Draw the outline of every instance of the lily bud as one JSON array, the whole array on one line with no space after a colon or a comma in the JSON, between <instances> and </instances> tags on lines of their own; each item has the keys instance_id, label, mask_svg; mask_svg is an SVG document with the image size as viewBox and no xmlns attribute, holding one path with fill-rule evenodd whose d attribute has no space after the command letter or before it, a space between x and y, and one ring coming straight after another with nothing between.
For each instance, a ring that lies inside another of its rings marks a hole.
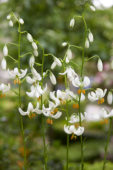
<instances>
[{"instance_id":1,"label":"lily bud","mask_svg":"<svg viewBox=\"0 0 113 170\"><path fill-rule=\"evenodd\" d=\"M13 27L13 23L11 19L9 22L9 26L12 27Z\"/></svg>"},{"instance_id":2,"label":"lily bud","mask_svg":"<svg viewBox=\"0 0 113 170\"><path fill-rule=\"evenodd\" d=\"M90 6L90 8L92 11L96 11L95 7L94 6Z\"/></svg>"},{"instance_id":3,"label":"lily bud","mask_svg":"<svg viewBox=\"0 0 113 170\"><path fill-rule=\"evenodd\" d=\"M75 19L73 17L70 21L70 27L73 28L75 24Z\"/></svg>"},{"instance_id":4,"label":"lily bud","mask_svg":"<svg viewBox=\"0 0 113 170\"><path fill-rule=\"evenodd\" d=\"M67 42L63 42L62 45L63 47L67 46Z\"/></svg>"},{"instance_id":5,"label":"lily bud","mask_svg":"<svg viewBox=\"0 0 113 170\"><path fill-rule=\"evenodd\" d=\"M3 47L3 54L4 56L8 56L8 49L6 45Z\"/></svg>"},{"instance_id":6,"label":"lily bud","mask_svg":"<svg viewBox=\"0 0 113 170\"><path fill-rule=\"evenodd\" d=\"M89 31L88 37L90 42L93 42L94 38L93 39L93 34L90 32Z\"/></svg>"},{"instance_id":7,"label":"lily bud","mask_svg":"<svg viewBox=\"0 0 113 170\"><path fill-rule=\"evenodd\" d=\"M6 70L7 64L6 60L3 56L3 58L1 62L1 68L4 70Z\"/></svg>"},{"instance_id":8,"label":"lily bud","mask_svg":"<svg viewBox=\"0 0 113 170\"><path fill-rule=\"evenodd\" d=\"M33 39L31 34L29 33L27 33L27 39L29 42L33 42Z\"/></svg>"},{"instance_id":9,"label":"lily bud","mask_svg":"<svg viewBox=\"0 0 113 170\"><path fill-rule=\"evenodd\" d=\"M56 78L52 72L50 74L50 79L52 84L55 85L56 83Z\"/></svg>"},{"instance_id":10,"label":"lily bud","mask_svg":"<svg viewBox=\"0 0 113 170\"><path fill-rule=\"evenodd\" d=\"M7 18L7 20L10 20L11 19L11 15L8 15Z\"/></svg>"},{"instance_id":11,"label":"lily bud","mask_svg":"<svg viewBox=\"0 0 113 170\"><path fill-rule=\"evenodd\" d=\"M35 54L33 55L37 57L38 55L38 51L36 50L35 49L33 53Z\"/></svg>"},{"instance_id":12,"label":"lily bud","mask_svg":"<svg viewBox=\"0 0 113 170\"><path fill-rule=\"evenodd\" d=\"M66 55L66 63L70 63L69 62L72 58L72 51L69 49L68 48Z\"/></svg>"},{"instance_id":13,"label":"lily bud","mask_svg":"<svg viewBox=\"0 0 113 170\"><path fill-rule=\"evenodd\" d=\"M89 42L87 38L85 42L85 47L88 48L89 48Z\"/></svg>"},{"instance_id":14,"label":"lily bud","mask_svg":"<svg viewBox=\"0 0 113 170\"><path fill-rule=\"evenodd\" d=\"M98 61L97 66L99 72L102 72L103 70L103 64L101 59L99 57Z\"/></svg>"},{"instance_id":15,"label":"lily bud","mask_svg":"<svg viewBox=\"0 0 113 170\"><path fill-rule=\"evenodd\" d=\"M112 103L113 97L112 92L109 92L107 96L107 101L110 106Z\"/></svg>"},{"instance_id":16,"label":"lily bud","mask_svg":"<svg viewBox=\"0 0 113 170\"><path fill-rule=\"evenodd\" d=\"M23 25L24 23L24 21L21 17L19 20L19 23Z\"/></svg>"},{"instance_id":17,"label":"lily bud","mask_svg":"<svg viewBox=\"0 0 113 170\"><path fill-rule=\"evenodd\" d=\"M38 48L35 42L32 42L32 46L34 50L38 50L36 49Z\"/></svg>"},{"instance_id":18,"label":"lily bud","mask_svg":"<svg viewBox=\"0 0 113 170\"><path fill-rule=\"evenodd\" d=\"M35 62L35 60L34 56L31 56L29 62L30 67L33 67Z\"/></svg>"}]
</instances>

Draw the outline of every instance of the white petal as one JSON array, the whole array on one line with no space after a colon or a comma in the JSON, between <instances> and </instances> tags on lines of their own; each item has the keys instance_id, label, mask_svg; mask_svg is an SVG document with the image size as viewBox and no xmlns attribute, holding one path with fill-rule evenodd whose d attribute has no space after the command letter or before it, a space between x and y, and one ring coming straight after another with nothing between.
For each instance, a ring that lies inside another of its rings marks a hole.
<instances>
[{"instance_id":1,"label":"white petal","mask_svg":"<svg viewBox=\"0 0 113 170\"><path fill-rule=\"evenodd\" d=\"M75 19L73 17L70 21L70 27L73 28L75 24Z\"/></svg>"},{"instance_id":2,"label":"white petal","mask_svg":"<svg viewBox=\"0 0 113 170\"><path fill-rule=\"evenodd\" d=\"M82 135L84 132L84 127L79 126L75 131L74 129L74 134L78 136Z\"/></svg>"},{"instance_id":3,"label":"white petal","mask_svg":"<svg viewBox=\"0 0 113 170\"><path fill-rule=\"evenodd\" d=\"M20 24L24 24L24 20L21 18L20 17L19 22Z\"/></svg>"},{"instance_id":4,"label":"white petal","mask_svg":"<svg viewBox=\"0 0 113 170\"><path fill-rule=\"evenodd\" d=\"M31 34L29 33L27 33L27 39L29 42L33 42L33 39Z\"/></svg>"},{"instance_id":5,"label":"white petal","mask_svg":"<svg viewBox=\"0 0 113 170\"><path fill-rule=\"evenodd\" d=\"M109 92L107 96L107 101L110 106L112 103L113 97L112 92Z\"/></svg>"},{"instance_id":6,"label":"white petal","mask_svg":"<svg viewBox=\"0 0 113 170\"><path fill-rule=\"evenodd\" d=\"M38 48L36 43L34 42L32 42L32 46L34 50L37 50Z\"/></svg>"},{"instance_id":7,"label":"white petal","mask_svg":"<svg viewBox=\"0 0 113 170\"><path fill-rule=\"evenodd\" d=\"M50 74L50 79L52 84L55 85L56 83L56 78L52 72Z\"/></svg>"},{"instance_id":8,"label":"white petal","mask_svg":"<svg viewBox=\"0 0 113 170\"><path fill-rule=\"evenodd\" d=\"M24 116L30 114L27 112L25 112L20 108L18 109L21 115Z\"/></svg>"},{"instance_id":9,"label":"white petal","mask_svg":"<svg viewBox=\"0 0 113 170\"><path fill-rule=\"evenodd\" d=\"M89 42L87 38L85 42L85 47L88 48L89 48Z\"/></svg>"},{"instance_id":10,"label":"white petal","mask_svg":"<svg viewBox=\"0 0 113 170\"><path fill-rule=\"evenodd\" d=\"M7 64L6 60L3 56L3 58L1 62L1 68L4 70L6 70Z\"/></svg>"},{"instance_id":11,"label":"white petal","mask_svg":"<svg viewBox=\"0 0 113 170\"><path fill-rule=\"evenodd\" d=\"M99 57L98 61L97 66L99 72L102 72L103 70L103 64L101 59Z\"/></svg>"},{"instance_id":12,"label":"white petal","mask_svg":"<svg viewBox=\"0 0 113 170\"><path fill-rule=\"evenodd\" d=\"M86 76L85 75L83 83L84 87L86 87L90 85L90 79Z\"/></svg>"},{"instance_id":13,"label":"white petal","mask_svg":"<svg viewBox=\"0 0 113 170\"><path fill-rule=\"evenodd\" d=\"M9 22L9 26L12 27L13 27L13 21L11 19Z\"/></svg>"},{"instance_id":14,"label":"white petal","mask_svg":"<svg viewBox=\"0 0 113 170\"><path fill-rule=\"evenodd\" d=\"M35 61L35 57L33 56L31 56L29 62L29 66L32 67L34 66Z\"/></svg>"},{"instance_id":15,"label":"white petal","mask_svg":"<svg viewBox=\"0 0 113 170\"><path fill-rule=\"evenodd\" d=\"M3 54L4 56L8 56L8 49L6 45L3 47Z\"/></svg>"}]
</instances>

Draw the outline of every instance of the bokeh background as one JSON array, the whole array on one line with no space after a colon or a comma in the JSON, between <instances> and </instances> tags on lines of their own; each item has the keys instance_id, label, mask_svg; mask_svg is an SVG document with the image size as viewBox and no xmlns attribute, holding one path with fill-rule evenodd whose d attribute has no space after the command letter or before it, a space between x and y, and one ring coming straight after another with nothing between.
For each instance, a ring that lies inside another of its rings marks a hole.
<instances>
[{"instance_id":1,"label":"bokeh background","mask_svg":"<svg viewBox=\"0 0 113 170\"><path fill-rule=\"evenodd\" d=\"M92 1L88 0L66 0L64 1L58 0L0 0L0 60L3 58L2 49L5 43L10 42L17 42L18 40L17 26L10 28L6 19L6 16L13 11L23 18L25 22L22 29L31 33L42 45L47 53L53 53L55 56L63 58L66 49L60 45L65 41L81 46L83 45L84 26L82 21L77 18L74 29L69 29L69 20L75 15L80 15L84 14L88 27L94 35L94 40L89 49L86 50L86 57L88 58L96 54L100 56L104 63L104 70L102 73L98 73L96 65L98 59L94 59L85 64L84 74L90 77L92 84L92 86L110 89L113 84L112 68L113 50L113 12L112 1L106 0L108 1L100 5L99 0ZM22 170L23 164L23 145L21 137L20 130L18 107L18 102L17 98L13 92L9 92L5 98L0 98L0 170ZM86 100L82 105L82 110L88 112L91 118L88 123L84 123L85 128L84 139L85 144L84 149L85 161L86 163L85 170L100 170L102 167L102 161L104 154L104 148L107 135L108 125L104 122L96 121L92 121L92 117L96 114L99 114L100 107L109 107L105 101L104 106L98 106L95 102L93 104ZM46 133L46 140L48 151L48 170L62 170L65 168L66 160L66 135L63 130L65 112L61 119L54 121L53 126L46 125L47 128ZM40 116L39 116L31 120L24 116L24 125L27 147L27 155L29 170L43 170L43 151L42 132L42 128ZM78 137L77 140L70 141L69 159L70 165L70 170L80 169L80 141ZM49 84L50 90L64 89L64 83L63 78L58 75L61 70L57 68L54 72L57 78L57 83L56 88ZM113 162L113 136L111 136L108 154L108 159L107 170L113 170L112 160ZM25 83L22 90L22 106L26 109L28 102L31 101L25 94L27 87ZM21 49L21 53L24 53L30 50L31 48L25 37L23 35ZM81 52L72 48L73 56L73 60L76 64L81 62ZM10 82L7 73L0 69L0 82ZM24 68L28 67L28 63L30 55L25 56L22 60L20 65ZM8 46L10 54L16 58L17 58L17 49L11 46ZM52 62L52 58L47 57L45 63L44 69L49 68ZM89 6L93 4L96 6L96 12L92 11ZM12 60L8 60L8 64L9 68L13 68ZM70 113L78 112L72 108L72 104L70 104ZM38 62L41 62L41 53L39 52ZM74 69L79 73L80 70ZM13 85L12 83L13 88L17 88ZM39 68L36 69L40 72Z\"/></svg>"}]
</instances>

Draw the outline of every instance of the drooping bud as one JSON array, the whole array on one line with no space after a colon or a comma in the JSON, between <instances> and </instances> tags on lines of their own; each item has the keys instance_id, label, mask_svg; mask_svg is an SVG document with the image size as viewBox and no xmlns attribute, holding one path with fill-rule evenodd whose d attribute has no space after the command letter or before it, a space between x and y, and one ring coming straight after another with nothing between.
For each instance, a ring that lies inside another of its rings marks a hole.
<instances>
[{"instance_id":1,"label":"drooping bud","mask_svg":"<svg viewBox=\"0 0 113 170\"><path fill-rule=\"evenodd\" d=\"M33 42L33 39L31 34L29 33L27 33L27 39L29 42Z\"/></svg>"},{"instance_id":2,"label":"drooping bud","mask_svg":"<svg viewBox=\"0 0 113 170\"><path fill-rule=\"evenodd\" d=\"M52 84L55 85L56 83L56 78L52 72L50 74L50 79Z\"/></svg>"},{"instance_id":3,"label":"drooping bud","mask_svg":"<svg viewBox=\"0 0 113 170\"><path fill-rule=\"evenodd\" d=\"M66 55L66 63L70 63L69 62L72 58L72 51L69 49L68 48Z\"/></svg>"},{"instance_id":4,"label":"drooping bud","mask_svg":"<svg viewBox=\"0 0 113 170\"><path fill-rule=\"evenodd\" d=\"M19 23L23 25L24 23L24 21L21 17L19 20Z\"/></svg>"},{"instance_id":5,"label":"drooping bud","mask_svg":"<svg viewBox=\"0 0 113 170\"><path fill-rule=\"evenodd\" d=\"M85 47L88 48L89 48L89 42L87 38L85 42Z\"/></svg>"},{"instance_id":6,"label":"drooping bud","mask_svg":"<svg viewBox=\"0 0 113 170\"><path fill-rule=\"evenodd\" d=\"M31 56L29 62L29 66L32 67L34 66L35 60L34 56Z\"/></svg>"},{"instance_id":7,"label":"drooping bud","mask_svg":"<svg viewBox=\"0 0 113 170\"><path fill-rule=\"evenodd\" d=\"M9 26L12 27L13 27L13 21L11 19L9 22Z\"/></svg>"},{"instance_id":8,"label":"drooping bud","mask_svg":"<svg viewBox=\"0 0 113 170\"><path fill-rule=\"evenodd\" d=\"M39 51L35 50L32 52L35 54L33 55L37 57L38 56L38 52Z\"/></svg>"},{"instance_id":9,"label":"drooping bud","mask_svg":"<svg viewBox=\"0 0 113 170\"><path fill-rule=\"evenodd\" d=\"M35 42L32 42L32 46L34 50L37 50L38 48Z\"/></svg>"},{"instance_id":10,"label":"drooping bud","mask_svg":"<svg viewBox=\"0 0 113 170\"><path fill-rule=\"evenodd\" d=\"M1 62L1 68L4 70L6 70L7 64L6 60L3 56L3 58Z\"/></svg>"},{"instance_id":11,"label":"drooping bud","mask_svg":"<svg viewBox=\"0 0 113 170\"><path fill-rule=\"evenodd\" d=\"M11 14L7 15L7 20L10 20L11 19L11 15L9 15Z\"/></svg>"},{"instance_id":12,"label":"drooping bud","mask_svg":"<svg viewBox=\"0 0 113 170\"><path fill-rule=\"evenodd\" d=\"M93 39L93 34L90 32L89 31L88 37L90 42L93 42L94 38Z\"/></svg>"},{"instance_id":13,"label":"drooping bud","mask_svg":"<svg viewBox=\"0 0 113 170\"><path fill-rule=\"evenodd\" d=\"M73 17L70 21L70 27L73 28L75 24L75 19Z\"/></svg>"},{"instance_id":14,"label":"drooping bud","mask_svg":"<svg viewBox=\"0 0 113 170\"><path fill-rule=\"evenodd\" d=\"M8 56L8 49L6 45L3 47L3 54L4 56Z\"/></svg>"},{"instance_id":15,"label":"drooping bud","mask_svg":"<svg viewBox=\"0 0 113 170\"><path fill-rule=\"evenodd\" d=\"M101 72L103 71L103 64L101 59L99 57L97 64L98 71Z\"/></svg>"},{"instance_id":16,"label":"drooping bud","mask_svg":"<svg viewBox=\"0 0 113 170\"><path fill-rule=\"evenodd\" d=\"M67 42L63 42L62 45L63 47L67 46Z\"/></svg>"},{"instance_id":17,"label":"drooping bud","mask_svg":"<svg viewBox=\"0 0 113 170\"><path fill-rule=\"evenodd\" d=\"M112 92L109 92L107 96L107 101L110 106L112 103L113 97Z\"/></svg>"},{"instance_id":18,"label":"drooping bud","mask_svg":"<svg viewBox=\"0 0 113 170\"><path fill-rule=\"evenodd\" d=\"M95 7L91 5L90 8L92 11L96 11Z\"/></svg>"}]
</instances>

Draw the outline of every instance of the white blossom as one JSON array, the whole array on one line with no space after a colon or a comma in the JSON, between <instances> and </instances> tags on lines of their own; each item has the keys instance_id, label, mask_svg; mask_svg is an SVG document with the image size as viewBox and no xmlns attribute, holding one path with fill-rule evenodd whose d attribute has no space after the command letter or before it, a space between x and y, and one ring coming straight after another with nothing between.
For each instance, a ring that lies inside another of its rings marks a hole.
<instances>
[{"instance_id":1,"label":"white blossom","mask_svg":"<svg viewBox=\"0 0 113 170\"><path fill-rule=\"evenodd\" d=\"M108 119L107 118L113 117L113 109L109 112L103 108L102 111L102 118Z\"/></svg>"},{"instance_id":2,"label":"white blossom","mask_svg":"<svg viewBox=\"0 0 113 170\"><path fill-rule=\"evenodd\" d=\"M90 79L86 76L82 79L84 80L79 80L81 79L77 76L75 79L74 78L72 82L73 86L78 87L83 87L81 88L85 87L88 87L90 84Z\"/></svg>"},{"instance_id":3,"label":"white blossom","mask_svg":"<svg viewBox=\"0 0 113 170\"><path fill-rule=\"evenodd\" d=\"M6 60L3 56L3 58L1 62L1 68L4 70L6 70L7 64Z\"/></svg>"},{"instance_id":4,"label":"white blossom","mask_svg":"<svg viewBox=\"0 0 113 170\"><path fill-rule=\"evenodd\" d=\"M32 42L32 46L34 50L37 50L38 48L36 43L34 42Z\"/></svg>"},{"instance_id":5,"label":"white blossom","mask_svg":"<svg viewBox=\"0 0 113 170\"><path fill-rule=\"evenodd\" d=\"M103 71L103 64L101 59L99 57L97 64L98 71L101 72Z\"/></svg>"},{"instance_id":6,"label":"white blossom","mask_svg":"<svg viewBox=\"0 0 113 170\"><path fill-rule=\"evenodd\" d=\"M73 123L79 123L80 121L80 119L79 112L76 116L75 113L73 113L70 118L69 121L69 123L75 124ZM86 113L85 111L84 115L81 113L80 112L81 116L81 120L82 122L85 118L85 116L83 116L87 114Z\"/></svg>"},{"instance_id":7,"label":"white blossom","mask_svg":"<svg viewBox=\"0 0 113 170\"><path fill-rule=\"evenodd\" d=\"M92 11L96 11L95 7L91 5L90 8Z\"/></svg>"},{"instance_id":8,"label":"white blossom","mask_svg":"<svg viewBox=\"0 0 113 170\"><path fill-rule=\"evenodd\" d=\"M7 20L10 20L11 19L11 15L9 15L11 14L7 15Z\"/></svg>"},{"instance_id":9,"label":"white blossom","mask_svg":"<svg viewBox=\"0 0 113 170\"><path fill-rule=\"evenodd\" d=\"M41 75L38 73L34 67L32 67L31 70L33 77L32 79L30 76L25 77L27 78L26 79L27 83L32 84L36 83L42 79Z\"/></svg>"},{"instance_id":10,"label":"white blossom","mask_svg":"<svg viewBox=\"0 0 113 170\"><path fill-rule=\"evenodd\" d=\"M61 67L62 65L61 61L57 58L55 57L54 56L54 61L51 66L51 69L53 69L57 66Z\"/></svg>"},{"instance_id":11,"label":"white blossom","mask_svg":"<svg viewBox=\"0 0 113 170\"><path fill-rule=\"evenodd\" d=\"M2 83L1 85L0 83L0 92L3 94L8 91L10 90L10 84L6 85Z\"/></svg>"},{"instance_id":12,"label":"white blossom","mask_svg":"<svg viewBox=\"0 0 113 170\"><path fill-rule=\"evenodd\" d=\"M70 27L73 28L75 24L75 19L73 17L70 21Z\"/></svg>"},{"instance_id":13,"label":"white blossom","mask_svg":"<svg viewBox=\"0 0 113 170\"><path fill-rule=\"evenodd\" d=\"M24 69L20 69L20 73L18 69L19 68L14 68L14 70L9 70L8 68L8 73L10 78L13 79L17 78L18 76L19 79L23 78L26 74L27 73L27 69L23 70Z\"/></svg>"},{"instance_id":14,"label":"white blossom","mask_svg":"<svg viewBox=\"0 0 113 170\"><path fill-rule=\"evenodd\" d=\"M68 48L66 55L66 63L70 63L69 62L72 58L72 51L69 49Z\"/></svg>"},{"instance_id":15,"label":"white blossom","mask_svg":"<svg viewBox=\"0 0 113 170\"><path fill-rule=\"evenodd\" d=\"M75 72L70 66L68 67L67 67L64 73L60 73L58 74L63 75L67 74L68 79L72 82L78 75L77 76L77 72L76 74Z\"/></svg>"},{"instance_id":16,"label":"white blossom","mask_svg":"<svg viewBox=\"0 0 113 170\"><path fill-rule=\"evenodd\" d=\"M50 79L52 84L55 85L56 83L56 78L52 72L50 72Z\"/></svg>"},{"instance_id":17,"label":"white blossom","mask_svg":"<svg viewBox=\"0 0 113 170\"><path fill-rule=\"evenodd\" d=\"M64 124L64 129L65 133L70 134L74 134L78 136L81 136L84 132L84 127L79 126L78 128L74 128L76 127L73 125L67 125L69 126L65 125Z\"/></svg>"},{"instance_id":18,"label":"white blossom","mask_svg":"<svg viewBox=\"0 0 113 170\"><path fill-rule=\"evenodd\" d=\"M93 42L94 38L93 39L93 34L90 32L89 31L88 37L90 42Z\"/></svg>"},{"instance_id":19,"label":"white blossom","mask_svg":"<svg viewBox=\"0 0 113 170\"><path fill-rule=\"evenodd\" d=\"M112 92L109 92L107 96L107 101L110 106L112 103L113 97Z\"/></svg>"},{"instance_id":20,"label":"white blossom","mask_svg":"<svg viewBox=\"0 0 113 170\"><path fill-rule=\"evenodd\" d=\"M29 33L27 33L27 40L32 43L33 42L33 38L31 34Z\"/></svg>"},{"instance_id":21,"label":"white blossom","mask_svg":"<svg viewBox=\"0 0 113 170\"><path fill-rule=\"evenodd\" d=\"M19 22L20 24L24 24L24 20L21 18L20 17Z\"/></svg>"},{"instance_id":22,"label":"white blossom","mask_svg":"<svg viewBox=\"0 0 113 170\"><path fill-rule=\"evenodd\" d=\"M13 27L13 21L11 19L9 22L9 26L12 27Z\"/></svg>"},{"instance_id":23,"label":"white blossom","mask_svg":"<svg viewBox=\"0 0 113 170\"><path fill-rule=\"evenodd\" d=\"M67 46L67 42L63 42L62 45L63 47Z\"/></svg>"},{"instance_id":24,"label":"white blossom","mask_svg":"<svg viewBox=\"0 0 113 170\"><path fill-rule=\"evenodd\" d=\"M4 56L8 56L8 49L6 44L3 48L3 54Z\"/></svg>"}]
</instances>

